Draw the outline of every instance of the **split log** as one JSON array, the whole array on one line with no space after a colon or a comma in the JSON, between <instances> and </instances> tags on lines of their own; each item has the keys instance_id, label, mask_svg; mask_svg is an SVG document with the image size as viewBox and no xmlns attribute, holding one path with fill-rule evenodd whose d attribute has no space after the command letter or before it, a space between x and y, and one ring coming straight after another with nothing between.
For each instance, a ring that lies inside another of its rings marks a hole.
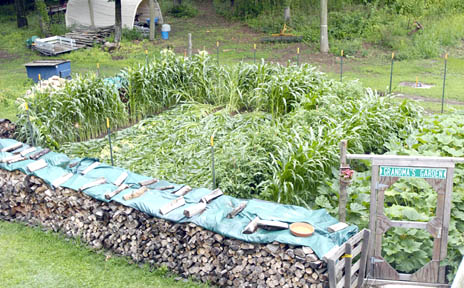
<instances>
[{"instance_id":1,"label":"split log","mask_svg":"<svg viewBox=\"0 0 464 288\"><path fill-rule=\"evenodd\" d=\"M251 234L255 232L257 230L260 219L259 217L255 217L245 228L242 232L244 234Z\"/></svg>"},{"instance_id":2,"label":"split log","mask_svg":"<svg viewBox=\"0 0 464 288\"><path fill-rule=\"evenodd\" d=\"M19 142L14 144L1 149L1 152L10 152L14 150L16 150L22 147L23 145L23 144Z\"/></svg>"},{"instance_id":3,"label":"split log","mask_svg":"<svg viewBox=\"0 0 464 288\"><path fill-rule=\"evenodd\" d=\"M213 200L223 195L223 192L218 188L211 193L203 197L202 197L201 201L208 203Z\"/></svg>"},{"instance_id":4,"label":"split log","mask_svg":"<svg viewBox=\"0 0 464 288\"><path fill-rule=\"evenodd\" d=\"M160 180L156 179L149 179L147 180L146 180L139 182L139 185L144 186L148 186L158 182Z\"/></svg>"},{"instance_id":5,"label":"split log","mask_svg":"<svg viewBox=\"0 0 464 288\"><path fill-rule=\"evenodd\" d=\"M227 218L231 219L235 217L237 215L244 210L247 205L247 202L245 201L243 201L236 207L227 215Z\"/></svg>"},{"instance_id":6,"label":"split log","mask_svg":"<svg viewBox=\"0 0 464 288\"><path fill-rule=\"evenodd\" d=\"M108 201L109 200L124 190L130 187L127 184L123 184L121 185L115 190L106 194L105 193L105 197Z\"/></svg>"},{"instance_id":7,"label":"split log","mask_svg":"<svg viewBox=\"0 0 464 288\"><path fill-rule=\"evenodd\" d=\"M20 155L24 157L28 154L29 154L37 150L37 148L35 147L30 147L20 152Z\"/></svg>"},{"instance_id":8,"label":"split log","mask_svg":"<svg viewBox=\"0 0 464 288\"><path fill-rule=\"evenodd\" d=\"M47 162L43 159L41 159L27 165L27 169L31 172L33 172L39 170L48 166Z\"/></svg>"},{"instance_id":9,"label":"split log","mask_svg":"<svg viewBox=\"0 0 464 288\"><path fill-rule=\"evenodd\" d=\"M187 185L182 187L176 191L173 191L172 194L179 196L183 196L185 195L193 189L189 186Z\"/></svg>"},{"instance_id":10,"label":"split log","mask_svg":"<svg viewBox=\"0 0 464 288\"><path fill-rule=\"evenodd\" d=\"M156 190L160 190L162 191L172 189L174 189L174 186L172 185L167 185L169 186L164 186L157 188L156 189Z\"/></svg>"},{"instance_id":11,"label":"split log","mask_svg":"<svg viewBox=\"0 0 464 288\"><path fill-rule=\"evenodd\" d=\"M129 194L124 195L123 198L124 200L128 201L139 197L143 195L149 189L145 186L143 186L133 192Z\"/></svg>"},{"instance_id":12,"label":"split log","mask_svg":"<svg viewBox=\"0 0 464 288\"><path fill-rule=\"evenodd\" d=\"M60 186L66 182L71 178L72 178L74 174L72 173L67 173L60 177L54 180L56 181L52 182L52 186L56 188L60 187Z\"/></svg>"},{"instance_id":13,"label":"split log","mask_svg":"<svg viewBox=\"0 0 464 288\"><path fill-rule=\"evenodd\" d=\"M97 167L100 166L101 163L99 162L95 162L93 163L86 168L80 173L83 175L85 175Z\"/></svg>"},{"instance_id":14,"label":"split log","mask_svg":"<svg viewBox=\"0 0 464 288\"><path fill-rule=\"evenodd\" d=\"M165 215L174 210L184 205L185 205L185 200L183 196L182 196L173 200L161 208L160 209L160 213L163 215Z\"/></svg>"},{"instance_id":15,"label":"split log","mask_svg":"<svg viewBox=\"0 0 464 288\"><path fill-rule=\"evenodd\" d=\"M189 218L190 218L198 214L200 214L205 210L207 205L206 202L201 202L199 203L194 205L184 210L184 215Z\"/></svg>"},{"instance_id":16,"label":"split log","mask_svg":"<svg viewBox=\"0 0 464 288\"><path fill-rule=\"evenodd\" d=\"M41 157L47 154L52 151L48 148L46 148L42 150L37 152L29 157L32 160L37 160Z\"/></svg>"},{"instance_id":17,"label":"split log","mask_svg":"<svg viewBox=\"0 0 464 288\"><path fill-rule=\"evenodd\" d=\"M98 179L89 183L84 184L83 186L79 188L80 193L81 192L92 187L93 187L104 184L106 183L106 179L103 177L102 177Z\"/></svg>"},{"instance_id":18,"label":"split log","mask_svg":"<svg viewBox=\"0 0 464 288\"><path fill-rule=\"evenodd\" d=\"M115 180L113 184L116 186L120 186L126 179L128 177L128 173L126 172L122 172L119 177Z\"/></svg>"}]
</instances>

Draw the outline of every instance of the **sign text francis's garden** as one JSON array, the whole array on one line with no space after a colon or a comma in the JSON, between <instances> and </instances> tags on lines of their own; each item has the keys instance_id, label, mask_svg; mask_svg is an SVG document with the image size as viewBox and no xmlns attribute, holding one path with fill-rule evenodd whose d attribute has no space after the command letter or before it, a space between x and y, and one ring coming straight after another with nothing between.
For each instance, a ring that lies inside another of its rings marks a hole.
<instances>
[{"instance_id":1,"label":"sign text francis's garden","mask_svg":"<svg viewBox=\"0 0 464 288\"><path fill-rule=\"evenodd\" d=\"M380 176L395 177L402 177L423 178L446 179L447 170L442 168L426 168L404 167L380 166Z\"/></svg>"}]
</instances>

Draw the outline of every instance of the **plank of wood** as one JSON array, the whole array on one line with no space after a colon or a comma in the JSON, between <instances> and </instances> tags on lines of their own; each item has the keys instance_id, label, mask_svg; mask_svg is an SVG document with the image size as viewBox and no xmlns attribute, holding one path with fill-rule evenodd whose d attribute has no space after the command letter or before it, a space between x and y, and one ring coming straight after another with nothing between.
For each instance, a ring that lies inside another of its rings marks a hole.
<instances>
[{"instance_id":1,"label":"plank of wood","mask_svg":"<svg viewBox=\"0 0 464 288\"><path fill-rule=\"evenodd\" d=\"M152 178L154 179L150 179L139 182L139 185L144 186L148 186L158 182L160 180L156 179Z\"/></svg>"},{"instance_id":2,"label":"plank of wood","mask_svg":"<svg viewBox=\"0 0 464 288\"><path fill-rule=\"evenodd\" d=\"M361 255L359 262L360 262L360 265L358 277L358 283L357 288L361 288L364 282L364 280L366 273L368 263L367 262L369 250L370 236L370 231L364 228L361 232L363 233L363 239Z\"/></svg>"},{"instance_id":3,"label":"plank of wood","mask_svg":"<svg viewBox=\"0 0 464 288\"><path fill-rule=\"evenodd\" d=\"M339 222L337 223L332 225L327 228L329 232L333 233L334 232L342 230L349 226L349 225L343 222Z\"/></svg>"},{"instance_id":4,"label":"plank of wood","mask_svg":"<svg viewBox=\"0 0 464 288\"><path fill-rule=\"evenodd\" d=\"M85 175L97 167L100 166L101 163L99 162L94 162L85 169L82 171L81 172L82 175Z\"/></svg>"},{"instance_id":5,"label":"plank of wood","mask_svg":"<svg viewBox=\"0 0 464 288\"><path fill-rule=\"evenodd\" d=\"M119 186L125 181L128 176L128 173L126 172L122 172L120 175L113 183L115 186Z\"/></svg>"},{"instance_id":6,"label":"plank of wood","mask_svg":"<svg viewBox=\"0 0 464 288\"><path fill-rule=\"evenodd\" d=\"M179 196L183 196L192 190L192 188L190 186L186 185L174 192L171 192L175 195Z\"/></svg>"},{"instance_id":7,"label":"plank of wood","mask_svg":"<svg viewBox=\"0 0 464 288\"><path fill-rule=\"evenodd\" d=\"M19 142L14 144L1 149L1 152L8 152L16 150L22 147L23 145L23 144Z\"/></svg>"},{"instance_id":8,"label":"plank of wood","mask_svg":"<svg viewBox=\"0 0 464 288\"><path fill-rule=\"evenodd\" d=\"M20 155L24 157L28 154L29 154L37 150L37 148L35 147L30 147L20 152Z\"/></svg>"},{"instance_id":9,"label":"plank of wood","mask_svg":"<svg viewBox=\"0 0 464 288\"><path fill-rule=\"evenodd\" d=\"M244 210L247 205L247 201L243 201L229 213L228 212L227 218L231 219L235 217L237 215Z\"/></svg>"},{"instance_id":10,"label":"plank of wood","mask_svg":"<svg viewBox=\"0 0 464 288\"><path fill-rule=\"evenodd\" d=\"M27 165L27 169L31 172L33 172L39 170L48 166L47 162L43 159L41 159Z\"/></svg>"},{"instance_id":11,"label":"plank of wood","mask_svg":"<svg viewBox=\"0 0 464 288\"><path fill-rule=\"evenodd\" d=\"M165 215L174 210L184 205L185 205L185 200L183 196L182 196L173 200L164 206L160 208L160 213L163 215Z\"/></svg>"},{"instance_id":12,"label":"plank of wood","mask_svg":"<svg viewBox=\"0 0 464 288\"><path fill-rule=\"evenodd\" d=\"M47 154L52 151L48 148L46 148L42 150L37 152L29 157L32 160L37 160L43 156Z\"/></svg>"},{"instance_id":13,"label":"plank of wood","mask_svg":"<svg viewBox=\"0 0 464 288\"><path fill-rule=\"evenodd\" d=\"M149 189L145 186L143 186L133 192L129 194L124 195L123 198L124 200L128 201L139 197L146 193L148 190Z\"/></svg>"},{"instance_id":14,"label":"plank of wood","mask_svg":"<svg viewBox=\"0 0 464 288\"><path fill-rule=\"evenodd\" d=\"M213 200L223 195L223 192L218 188L217 188L209 194L203 197L202 197L201 201L208 203Z\"/></svg>"},{"instance_id":15,"label":"plank of wood","mask_svg":"<svg viewBox=\"0 0 464 288\"><path fill-rule=\"evenodd\" d=\"M53 187L57 188L69 180L74 174L72 173L68 173L56 179L51 183Z\"/></svg>"},{"instance_id":16,"label":"plank of wood","mask_svg":"<svg viewBox=\"0 0 464 288\"><path fill-rule=\"evenodd\" d=\"M352 258L353 258L352 251L352 245L349 243L347 243L345 247L346 247L345 253L345 265L344 270L345 268L345 287L351 287L351 278Z\"/></svg>"},{"instance_id":17,"label":"plank of wood","mask_svg":"<svg viewBox=\"0 0 464 288\"><path fill-rule=\"evenodd\" d=\"M329 287L332 288L336 288L337 286L335 266L335 260L331 259L328 259L327 262L328 269L329 283Z\"/></svg>"},{"instance_id":18,"label":"plank of wood","mask_svg":"<svg viewBox=\"0 0 464 288\"><path fill-rule=\"evenodd\" d=\"M81 192L92 187L93 187L104 184L106 183L106 179L103 177L101 177L96 180L85 184L79 188L80 193Z\"/></svg>"},{"instance_id":19,"label":"plank of wood","mask_svg":"<svg viewBox=\"0 0 464 288\"><path fill-rule=\"evenodd\" d=\"M130 187L126 184L123 184L118 187L118 188L111 192L105 194L105 198L108 200L109 200L124 190Z\"/></svg>"},{"instance_id":20,"label":"plank of wood","mask_svg":"<svg viewBox=\"0 0 464 288\"><path fill-rule=\"evenodd\" d=\"M189 218L190 218L198 214L200 214L205 210L207 205L206 202L199 202L199 203L188 208L184 210L184 215Z\"/></svg>"},{"instance_id":21,"label":"plank of wood","mask_svg":"<svg viewBox=\"0 0 464 288\"><path fill-rule=\"evenodd\" d=\"M377 160L400 161L414 161L415 163L413 167L419 166L423 164L436 163L434 167L437 168L442 166L439 165L444 165L444 162L459 163L464 163L464 158L460 157L447 157L425 156L417 156L395 155L386 155L364 154L347 154L347 159L370 160ZM445 168L449 166L443 167Z\"/></svg>"},{"instance_id":22,"label":"plank of wood","mask_svg":"<svg viewBox=\"0 0 464 288\"><path fill-rule=\"evenodd\" d=\"M277 230L281 230L288 229L289 227L288 223L283 222L279 221L265 220L261 220L261 218L258 222L258 227L259 227L266 230L272 230L270 231Z\"/></svg>"}]
</instances>

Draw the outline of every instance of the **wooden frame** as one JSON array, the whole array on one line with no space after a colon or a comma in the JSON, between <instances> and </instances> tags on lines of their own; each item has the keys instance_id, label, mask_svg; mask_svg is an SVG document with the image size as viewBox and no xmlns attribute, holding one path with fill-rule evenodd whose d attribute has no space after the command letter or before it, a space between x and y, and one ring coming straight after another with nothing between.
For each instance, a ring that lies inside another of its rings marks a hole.
<instances>
[{"instance_id":1,"label":"wooden frame","mask_svg":"<svg viewBox=\"0 0 464 288\"><path fill-rule=\"evenodd\" d=\"M327 262L329 275L329 288L359 288L363 286L366 270L370 233L368 229L364 229L356 234L340 247L335 247L326 254L323 259ZM360 258L353 264L353 260L360 254Z\"/></svg>"},{"instance_id":2,"label":"wooden frame","mask_svg":"<svg viewBox=\"0 0 464 288\"><path fill-rule=\"evenodd\" d=\"M454 167L455 163L464 163L464 158L446 157L407 156L397 155L379 155L347 154L345 141L340 144L341 152L341 167L346 166L346 159L370 160L372 164L370 210L369 227L373 235L368 254L370 261L368 268L368 275L374 279L369 279L368 284L372 285L395 284L412 284L430 287L449 287L445 279L445 267L439 265L447 256L448 234L450 215ZM432 178L422 177L437 193L437 203L435 216L428 223L411 221L392 221L384 213L384 192L401 177L382 176L379 171L387 166L402 169L446 169L446 176L441 178ZM392 227L413 228L427 230L434 239L434 244L432 260L413 274L398 273L393 267L382 258L381 251L383 235ZM346 210L346 201L340 201L339 210ZM340 199L345 199L341 192L346 192L346 187L340 189Z\"/></svg>"}]
</instances>

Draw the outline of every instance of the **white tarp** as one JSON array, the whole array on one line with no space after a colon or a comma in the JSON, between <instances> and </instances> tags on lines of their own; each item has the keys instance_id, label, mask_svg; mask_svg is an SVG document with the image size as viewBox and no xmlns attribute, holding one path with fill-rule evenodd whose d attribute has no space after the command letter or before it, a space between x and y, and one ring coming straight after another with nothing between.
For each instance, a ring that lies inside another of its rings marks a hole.
<instances>
[{"instance_id":1,"label":"white tarp","mask_svg":"<svg viewBox=\"0 0 464 288\"><path fill-rule=\"evenodd\" d=\"M66 18L66 26L70 27L74 25L81 26L91 26L91 18L89 5L93 6L94 22L95 27L101 27L110 26L115 24L115 5L114 1L110 2L107 0L70 0L67 5ZM150 18L149 0L121 0L122 8L122 26L126 28L132 29L134 24L136 15L141 22L145 22L146 18ZM162 15L157 1L155 1L155 15L158 19L159 24L163 23Z\"/></svg>"}]
</instances>

